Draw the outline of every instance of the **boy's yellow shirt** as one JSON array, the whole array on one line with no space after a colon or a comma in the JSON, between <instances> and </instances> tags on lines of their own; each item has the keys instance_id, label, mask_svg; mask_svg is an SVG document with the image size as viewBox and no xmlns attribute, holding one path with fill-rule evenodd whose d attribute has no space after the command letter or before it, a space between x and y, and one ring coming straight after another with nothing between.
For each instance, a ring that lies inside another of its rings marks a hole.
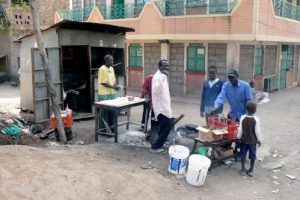
<instances>
[{"instance_id":1,"label":"boy's yellow shirt","mask_svg":"<svg viewBox=\"0 0 300 200\"><path fill-rule=\"evenodd\" d=\"M98 95L106 95L115 94L115 90L114 89L103 86L102 83L107 83L113 85L115 84L116 80L116 79L113 67L109 67L109 68L104 65L103 65L99 68L98 73Z\"/></svg>"}]
</instances>

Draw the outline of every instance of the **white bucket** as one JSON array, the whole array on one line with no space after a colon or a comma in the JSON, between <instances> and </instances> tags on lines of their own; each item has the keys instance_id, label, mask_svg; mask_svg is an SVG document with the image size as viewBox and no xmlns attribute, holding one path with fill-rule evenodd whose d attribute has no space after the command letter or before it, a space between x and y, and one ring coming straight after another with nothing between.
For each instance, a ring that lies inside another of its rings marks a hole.
<instances>
[{"instance_id":1,"label":"white bucket","mask_svg":"<svg viewBox=\"0 0 300 200\"><path fill-rule=\"evenodd\" d=\"M169 147L169 162L168 171L173 174L182 174L186 171L187 161L188 157L190 152L188 148L184 146L178 145L173 145Z\"/></svg>"},{"instance_id":2,"label":"white bucket","mask_svg":"<svg viewBox=\"0 0 300 200\"><path fill-rule=\"evenodd\" d=\"M194 154L196 155L191 155L189 158L189 163L186 178L187 183L188 183L194 186L200 186L204 184L207 173L208 170L211 164L211 160L205 156Z\"/></svg>"}]
</instances>

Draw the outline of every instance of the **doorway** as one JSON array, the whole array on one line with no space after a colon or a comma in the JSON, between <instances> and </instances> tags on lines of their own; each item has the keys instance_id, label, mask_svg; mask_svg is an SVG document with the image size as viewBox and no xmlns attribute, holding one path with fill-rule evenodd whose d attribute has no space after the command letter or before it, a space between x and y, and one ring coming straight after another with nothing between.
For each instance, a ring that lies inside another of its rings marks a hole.
<instances>
[{"instance_id":1,"label":"doorway","mask_svg":"<svg viewBox=\"0 0 300 200\"><path fill-rule=\"evenodd\" d=\"M294 55L294 50L293 46L289 45L282 45L282 52L281 50L282 57L281 62L280 79L280 83L279 88L281 89L286 88L287 72L289 69L293 67Z\"/></svg>"},{"instance_id":2,"label":"doorway","mask_svg":"<svg viewBox=\"0 0 300 200\"><path fill-rule=\"evenodd\" d=\"M90 73L88 57L88 46L62 46L62 75L63 79L64 101L64 107L68 107L73 110L73 112L87 113L91 113L92 111L91 96L90 92L91 87L90 82Z\"/></svg>"}]
</instances>

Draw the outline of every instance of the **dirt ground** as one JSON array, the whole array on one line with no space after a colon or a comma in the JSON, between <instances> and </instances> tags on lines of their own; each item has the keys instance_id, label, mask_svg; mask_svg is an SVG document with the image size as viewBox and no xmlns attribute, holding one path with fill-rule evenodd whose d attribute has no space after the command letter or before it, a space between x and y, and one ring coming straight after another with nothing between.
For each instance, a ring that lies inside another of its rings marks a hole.
<instances>
[{"instance_id":1,"label":"dirt ground","mask_svg":"<svg viewBox=\"0 0 300 200\"><path fill-rule=\"evenodd\" d=\"M92 199L117 199L170 199L205 200L220 199L224 200L241 199L249 200L264 199L284 199L291 200L298 199L300 185L299 181L300 175L300 137L299 133L300 127L300 88L295 88L274 93L270 95L271 102L259 106L257 114L261 119L264 141L263 145L258 149L258 156L261 161L257 161L254 178L242 177L238 174L240 163L234 163L230 165L220 165L209 172L204 186L198 187L191 186L186 183L184 176L174 176L168 172L168 154L152 154L148 152L149 144L145 142L139 145L128 145L120 143L113 143L111 138L99 137L99 142L94 141L94 120L83 121L74 123L73 130L75 137L69 145L61 146L52 139L45 140L46 147L38 147L14 145L0 146L0 199L6 200L41 199ZM184 112L185 116L178 126L188 123L203 125L204 121L199 115L199 99L173 97L172 107L175 117ZM3 102L8 96L7 92L17 94L18 90L9 86L0 86L0 99L1 105L0 110L7 107ZM132 118L139 122L141 115L141 108L132 110ZM181 139L182 143L191 149L193 140ZM296 176L296 180L292 180L285 175ZM138 127L132 125L131 130L136 130ZM78 143L85 145L71 145Z\"/></svg>"}]
</instances>

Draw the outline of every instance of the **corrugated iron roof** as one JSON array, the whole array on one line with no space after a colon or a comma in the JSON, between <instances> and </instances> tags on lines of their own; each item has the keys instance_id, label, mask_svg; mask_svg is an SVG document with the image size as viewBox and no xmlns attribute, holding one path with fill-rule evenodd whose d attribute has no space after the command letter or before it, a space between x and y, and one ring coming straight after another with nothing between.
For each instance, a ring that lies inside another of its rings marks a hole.
<instances>
[{"instance_id":1,"label":"corrugated iron roof","mask_svg":"<svg viewBox=\"0 0 300 200\"><path fill-rule=\"evenodd\" d=\"M43 32L52 28L61 29L65 29L84 30L95 31L113 33L121 33L132 32L136 31L132 28L128 27L117 26L109 24L96 23L88 22L82 22L67 20L63 20L47 28L42 30ZM24 36L17 39L15 42L21 41L23 39L29 36L33 35L33 33L31 33L29 34Z\"/></svg>"},{"instance_id":2,"label":"corrugated iron roof","mask_svg":"<svg viewBox=\"0 0 300 200\"><path fill-rule=\"evenodd\" d=\"M103 31L113 33L119 33L132 32L136 31L132 28L119 26L117 26L109 24L96 23L88 22L82 22L66 20L61 21L53 25L46 29L46 30L52 28L71 29L84 30L99 31Z\"/></svg>"}]
</instances>

